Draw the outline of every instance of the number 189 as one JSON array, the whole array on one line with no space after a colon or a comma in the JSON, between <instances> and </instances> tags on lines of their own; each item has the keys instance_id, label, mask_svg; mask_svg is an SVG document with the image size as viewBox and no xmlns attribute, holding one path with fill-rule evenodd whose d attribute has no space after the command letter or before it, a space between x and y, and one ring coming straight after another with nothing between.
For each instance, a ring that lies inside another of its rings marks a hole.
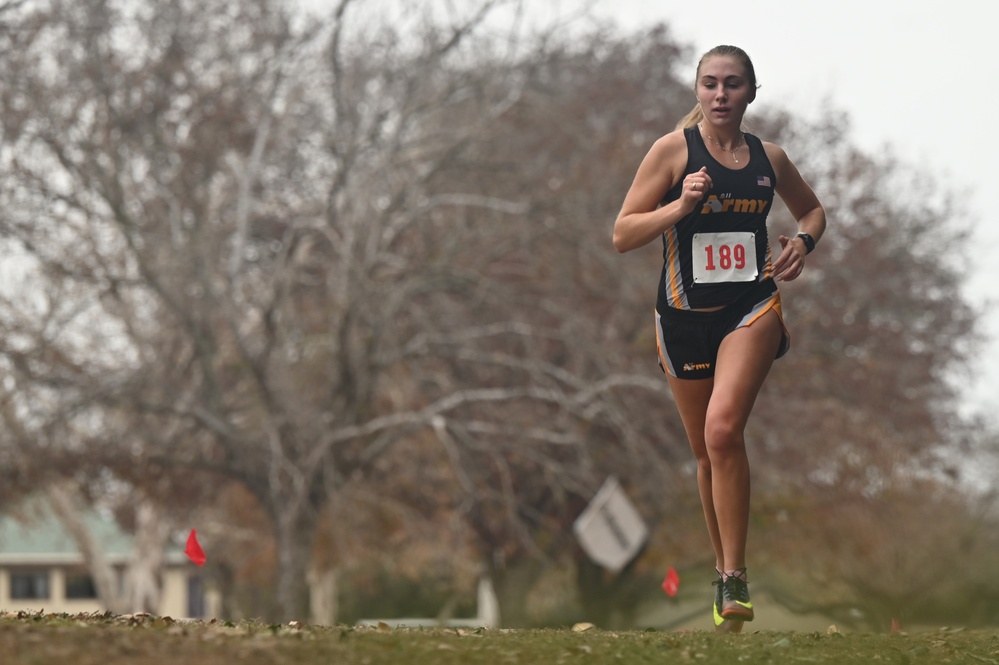
<instances>
[{"instance_id":1,"label":"number 189","mask_svg":"<svg viewBox=\"0 0 999 665\"><path fill-rule=\"evenodd\" d=\"M733 268L740 270L746 267L746 250L744 245L738 244L733 246L725 245L721 245L717 247L717 260L715 254L715 247L709 244L705 249L707 256L707 263L704 269L711 271L718 269L725 270L729 270Z\"/></svg>"}]
</instances>

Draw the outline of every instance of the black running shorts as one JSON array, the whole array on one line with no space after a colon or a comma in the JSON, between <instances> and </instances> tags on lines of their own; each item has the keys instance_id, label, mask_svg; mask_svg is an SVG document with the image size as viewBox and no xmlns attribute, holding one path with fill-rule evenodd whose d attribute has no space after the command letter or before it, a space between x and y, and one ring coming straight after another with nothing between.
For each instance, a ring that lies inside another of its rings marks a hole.
<instances>
[{"instance_id":1,"label":"black running shorts","mask_svg":"<svg viewBox=\"0 0 999 665\"><path fill-rule=\"evenodd\" d=\"M755 291L732 304L716 311L697 311L668 308L666 312L656 312L657 341L660 367L674 377L685 379L700 379L713 377L718 350L722 341L730 332L750 325L767 311L774 310L780 319L783 333L776 357L780 359L790 348L790 335L782 319L780 292L775 290L759 300L759 294Z\"/></svg>"}]
</instances>

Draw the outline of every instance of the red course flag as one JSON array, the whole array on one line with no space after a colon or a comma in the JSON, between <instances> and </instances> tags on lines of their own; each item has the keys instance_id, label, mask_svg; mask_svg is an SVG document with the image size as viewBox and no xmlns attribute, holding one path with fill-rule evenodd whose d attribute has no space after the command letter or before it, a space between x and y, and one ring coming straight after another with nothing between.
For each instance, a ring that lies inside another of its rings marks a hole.
<instances>
[{"instance_id":1,"label":"red course flag","mask_svg":"<svg viewBox=\"0 0 999 665\"><path fill-rule=\"evenodd\" d=\"M680 582L680 578L675 568L670 567L662 584L662 588L669 597L675 597L678 591Z\"/></svg>"},{"instance_id":2,"label":"red course flag","mask_svg":"<svg viewBox=\"0 0 999 665\"><path fill-rule=\"evenodd\" d=\"M185 551L186 554L192 562L199 566L203 566L207 559L205 554L202 548L198 542L195 529L192 529L187 539Z\"/></svg>"}]
</instances>

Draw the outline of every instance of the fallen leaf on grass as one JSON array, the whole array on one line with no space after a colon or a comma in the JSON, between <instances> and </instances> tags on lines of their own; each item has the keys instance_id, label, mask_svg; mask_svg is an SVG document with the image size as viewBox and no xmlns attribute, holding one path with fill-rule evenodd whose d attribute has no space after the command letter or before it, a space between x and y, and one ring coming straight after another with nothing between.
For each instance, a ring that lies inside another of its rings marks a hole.
<instances>
[{"instance_id":1,"label":"fallen leaf on grass","mask_svg":"<svg viewBox=\"0 0 999 665\"><path fill-rule=\"evenodd\" d=\"M583 622L582 623L578 623L572 626L571 630L575 633L580 633L589 631L595 629L596 627L593 623Z\"/></svg>"},{"instance_id":2,"label":"fallen leaf on grass","mask_svg":"<svg viewBox=\"0 0 999 665\"><path fill-rule=\"evenodd\" d=\"M456 628L455 631L456 634L461 637L472 636L481 636L485 632L485 628L478 628L473 629L467 628Z\"/></svg>"}]
</instances>

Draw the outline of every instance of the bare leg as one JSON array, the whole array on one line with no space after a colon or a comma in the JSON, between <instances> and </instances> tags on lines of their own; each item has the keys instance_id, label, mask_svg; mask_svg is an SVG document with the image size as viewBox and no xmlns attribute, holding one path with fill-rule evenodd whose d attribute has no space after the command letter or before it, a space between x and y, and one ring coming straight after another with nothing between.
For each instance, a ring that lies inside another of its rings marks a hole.
<instances>
[{"instance_id":1,"label":"bare leg","mask_svg":"<svg viewBox=\"0 0 999 665\"><path fill-rule=\"evenodd\" d=\"M697 463L697 481L706 523L719 571L730 571L745 567L749 511L750 479L744 432L751 411L763 382L773 363L782 331L778 315L771 310L750 326L741 328L727 335L720 346L714 379L684 380L667 375L675 401ZM728 632L740 632L742 621L726 621L719 629Z\"/></svg>"},{"instance_id":2,"label":"bare leg","mask_svg":"<svg viewBox=\"0 0 999 665\"><path fill-rule=\"evenodd\" d=\"M746 567L746 545L749 519L750 477L744 432L752 409L764 380L773 363L782 332L779 316L771 310L750 326L738 329L725 337L719 349L713 389L706 413L704 438L711 469L713 504L723 551L723 570L731 571Z\"/></svg>"},{"instance_id":3,"label":"bare leg","mask_svg":"<svg viewBox=\"0 0 999 665\"><path fill-rule=\"evenodd\" d=\"M678 379L667 374L668 379L697 464L697 481L699 494L707 528L715 556L715 567L719 572L724 570L724 553L714 506L711 466L704 438L706 413L714 383L714 379L690 380ZM727 620L715 626L716 632L727 633L741 633L744 621Z\"/></svg>"},{"instance_id":4,"label":"bare leg","mask_svg":"<svg viewBox=\"0 0 999 665\"><path fill-rule=\"evenodd\" d=\"M715 513L712 483L712 471L704 436L707 410L714 384L714 379L685 380L666 374L697 465L697 485L709 535L715 555L717 569L722 571L725 564L721 538Z\"/></svg>"}]
</instances>

